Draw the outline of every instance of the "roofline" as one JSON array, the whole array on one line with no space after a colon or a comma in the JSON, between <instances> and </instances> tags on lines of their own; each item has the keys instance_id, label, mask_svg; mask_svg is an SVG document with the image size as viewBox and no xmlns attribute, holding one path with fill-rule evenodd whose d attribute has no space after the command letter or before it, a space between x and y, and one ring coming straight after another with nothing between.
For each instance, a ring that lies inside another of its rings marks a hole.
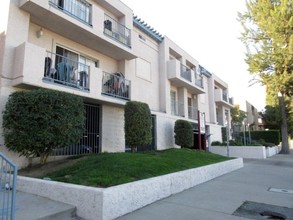
<instances>
[{"instance_id":1,"label":"roofline","mask_svg":"<svg viewBox=\"0 0 293 220\"><path fill-rule=\"evenodd\" d=\"M164 37L158 32L153 28L136 16L134 16L133 19L133 25L146 34L157 42L160 43L163 41Z\"/></svg>"},{"instance_id":2,"label":"roofline","mask_svg":"<svg viewBox=\"0 0 293 220\"><path fill-rule=\"evenodd\" d=\"M202 74L208 77L211 77L212 75L212 73L211 73L203 67L204 66L199 65L199 70L200 74Z\"/></svg>"}]
</instances>

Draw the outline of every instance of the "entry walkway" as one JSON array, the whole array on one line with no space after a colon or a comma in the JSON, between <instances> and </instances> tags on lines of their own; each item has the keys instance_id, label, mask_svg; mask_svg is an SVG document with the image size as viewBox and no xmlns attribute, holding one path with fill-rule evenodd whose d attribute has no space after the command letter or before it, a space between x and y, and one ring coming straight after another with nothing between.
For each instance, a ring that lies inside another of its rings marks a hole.
<instances>
[{"instance_id":1,"label":"entry walkway","mask_svg":"<svg viewBox=\"0 0 293 220\"><path fill-rule=\"evenodd\" d=\"M217 220L248 219L232 215L243 203L247 201L289 208L293 208L293 150L290 155L276 155L270 158L261 160L249 159L244 159L244 168L238 170L215 179L180 193L154 203L134 212L117 219L119 220L185 220ZM257 219L271 219L260 215Z\"/></svg>"}]
</instances>

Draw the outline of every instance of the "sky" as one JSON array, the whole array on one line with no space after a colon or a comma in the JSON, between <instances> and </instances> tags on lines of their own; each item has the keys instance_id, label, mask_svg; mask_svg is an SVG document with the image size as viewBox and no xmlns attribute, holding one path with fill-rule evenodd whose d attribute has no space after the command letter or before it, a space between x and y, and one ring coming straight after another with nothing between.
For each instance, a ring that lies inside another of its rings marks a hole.
<instances>
[{"instance_id":1,"label":"sky","mask_svg":"<svg viewBox=\"0 0 293 220\"><path fill-rule=\"evenodd\" d=\"M147 23L161 34L169 38L197 60L205 68L210 72L215 74L227 83L229 88L229 96L234 98L234 104L242 103L246 100L256 107L260 111L264 109L265 103L265 87L258 85L249 86L252 75L247 71L248 67L244 60L245 56L245 48L243 44L239 39L241 35L242 28L240 24L237 20L237 13L246 11L245 0L182 0L178 1L154 0L120 0L133 10L133 13ZM0 30L2 31L7 14L4 10L7 6L8 0L0 0Z\"/></svg>"},{"instance_id":2,"label":"sky","mask_svg":"<svg viewBox=\"0 0 293 220\"><path fill-rule=\"evenodd\" d=\"M244 44L239 40L242 31L242 27L237 19L237 13L246 11L245 0L184 0L176 1L154 0L147 0L143 1L137 0L120 0L133 10L134 15L136 15L164 36L166 36L192 56L206 69L210 72L215 74L227 83L229 88L229 96L234 98L234 103L237 104L246 100L256 107L260 111L264 110L265 102L265 87L258 85L249 86L249 81L254 77L247 72L248 66L244 61L246 52Z\"/></svg>"}]
</instances>

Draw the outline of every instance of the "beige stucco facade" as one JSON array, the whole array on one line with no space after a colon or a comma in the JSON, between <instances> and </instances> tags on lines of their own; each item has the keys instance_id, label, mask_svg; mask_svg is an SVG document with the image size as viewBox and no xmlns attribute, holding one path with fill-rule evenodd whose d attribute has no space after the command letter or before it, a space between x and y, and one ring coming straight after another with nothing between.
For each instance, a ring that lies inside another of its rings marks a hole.
<instances>
[{"instance_id":1,"label":"beige stucco facade","mask_svg":"<svg viewBox=\"0 0 293 220\"><path fill-rule=\"evenodd\" d=\"M177 147L174 142L174 124L177 119L184 119L192 122L196 134L198 126L198 111L203 112L205 116L206 133L210 134L209 143L216 140L221 141L221 128L230 122L230 109L232 105L228 95L228 85L215 75L202 68L199 62L169 38L160 35L142 22L133 17L133 11L119 0L95 0L79 1L82 5L71 11L66 5L77 0L60 1L52 0L10 0L8 11L7 25L0 30L0 112L4 110L8 96L15 91L45 88L67 92L83 97L84 102L99 108L99 115L95 118L99 133L97 132L99 152L125 152L124 123L124 107L128 99L148 103L154 118L154 148L160 150ZM72 75L74 68L80 73L86 72L86 78L79 78L72 82L59 78L59 59L69 60ZM123 86L123 96L115 90L109 91L109 80L105 81L106 77L117 79L115 73L122 73L125 79ZM21 159L9 151L8 155L21 166L27 165L26 158ZM0 150L7 154L3 136L0 135ZM55 76L47 75L46 69ZM51 60L47 69L47 60ZM0 126L0 134L4 130ZM86 9L80 13L81 8ZM2 116L0 121L2 125Z\"/></svg>"}]
</instances>

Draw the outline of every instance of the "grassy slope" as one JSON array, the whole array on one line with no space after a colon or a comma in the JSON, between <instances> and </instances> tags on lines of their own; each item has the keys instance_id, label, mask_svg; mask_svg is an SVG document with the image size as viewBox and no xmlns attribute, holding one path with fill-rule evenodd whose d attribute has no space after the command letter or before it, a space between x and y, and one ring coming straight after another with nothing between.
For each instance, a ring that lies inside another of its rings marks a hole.
<instances>
[{"instance_id":1,"label":"grassy slope","mask_svg":"<svg viewBox=\"0 0 293 220\"><path fill-rule=\"evenodd\" d=\"M183 170L197 167L219 162L227 160L228 158L213 154L186 149L171 149L166 151L139 153L106 153L88 156L84 159L72 166L56 172L47 175L45 175L53 180L83 185L92 186L106 187L125 183L161 175Z\"/></svg>"}]
</instances>

